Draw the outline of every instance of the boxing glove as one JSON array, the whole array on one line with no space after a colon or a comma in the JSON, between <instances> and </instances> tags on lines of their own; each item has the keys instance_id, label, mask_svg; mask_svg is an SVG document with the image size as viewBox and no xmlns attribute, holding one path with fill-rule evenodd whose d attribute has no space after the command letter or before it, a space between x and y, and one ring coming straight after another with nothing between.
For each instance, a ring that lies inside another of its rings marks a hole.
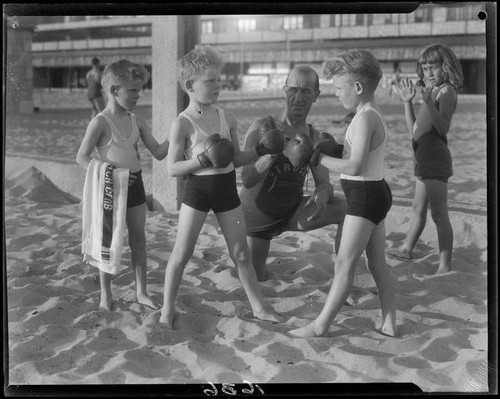
<instances>
[{"instance_id":1,"label":"boxing glove","mask_svg":"<svg viewBox=\"0 0 500 399\"><path fill-rule=\"evenodd\" d=\"M234 148L231 141L225 138L221 138L219 134L214 134L207 139L204 146L204 151L197 155L197 158L203 168L213 167L216 168L225 168L234 160Z\"/></svg>"},{"instance_id":2,"label":"boxing glove","mask_svg":"<svg viewBox=\"0 0 500 399\"><path fill-rule=\"evenodd\" d=\"M299 168L308 162L314 151L313 143L310 137L304 134L299 133L288 141L284 149L283 153L290 161L294 168Z\"/></svg>"},{"instance_id":3,"label":"boxing glove","mask_svg":"<svg viewBox=\"0 0 500 399\"><path fill-rule=\"evenodd\" d=\"M283 150L284 146L284 137L282 131L276 129L274 118L272 116L268 116L262 120L261 124L259 128L259 141L256 143L255 148L258 156L262 156L268 154L281 154Z\"/></svg>"},{"instance_id":4,"label":"boxing glove","mask_svg":"<svg viewBox=\"0 0 500 399\"><path fill-rule=\"evenodd\" d=\"M319 136L319 141L315 144L313 153L310 160L310 164L313 166L318 166L320 159L320 153L334 158L342 158L343 154L343 145L337 143L333 136L325 132L321 132Z\"/></svg>"}]
</instances>

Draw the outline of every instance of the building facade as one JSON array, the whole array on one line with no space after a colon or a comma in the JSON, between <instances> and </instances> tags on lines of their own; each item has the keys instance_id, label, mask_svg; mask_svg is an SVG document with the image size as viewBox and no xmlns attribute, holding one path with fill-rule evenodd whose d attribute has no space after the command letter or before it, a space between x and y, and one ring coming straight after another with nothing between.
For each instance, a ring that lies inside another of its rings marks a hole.
<instances>
[{"instance_id":1,"label":"building facade","mask_svg":"<svg viewBox=\"0 0 500 399\"><path fill-rule=\"evenodd\" d=\"M340 14L290 14L230 15L200 15L201 43L213 46L220 52L226 62L223 78L223 87L248 91L274 90L282 84L283 78L291 66L300 63L319 69L322 61L350 48L364 48L370 50L380 62L384 72L384 85L397 69L410 76L415 75L415 61L419 53L426 45L437 42L449 45L457 55L464 70L466 85L463 92L473 94L484 94L486 89L486 22L481 17L485 3L422 4L412 13ZM156 16L60 16L40 17L32 42L33 68L33 82L35 91L55 92L60 91L78 91L85 89L85 74L90 68L90 60L97 56L104 65L123 58L143 64L151 71L152 59L152 22Z\"/></svg>"}]
</instances>

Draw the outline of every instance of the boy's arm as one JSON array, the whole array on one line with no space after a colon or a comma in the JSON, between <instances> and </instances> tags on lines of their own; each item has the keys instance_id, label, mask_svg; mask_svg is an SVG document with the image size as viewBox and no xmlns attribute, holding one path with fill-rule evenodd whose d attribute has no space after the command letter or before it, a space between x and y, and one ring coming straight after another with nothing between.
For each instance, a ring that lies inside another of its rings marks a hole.
<instances>
[{"instance_id":1,"label":"boy's arm","mask_svg":"<svg viewBox=\"0 0 500 399\"><path fill-rule=\"evenodd\" d=\"M369 151L370 142L377 122L376 118L378 118L370 112L362 112L356 119L352 127L351 131L355 132L351 138L352 140L350 159L339 159L327 156L323 154L320 159L320 164L331 170L348 175L356 176L361 174L366 156Z\"/></svg>"},{"instance_id":2,"label":"boy's arm","mask_svg":"<svg viewBox=\"0 0 500 399\"><path fill-rule=\"evenodd\" d=\"M234 159L233 161L235 168L251 163L257 160L258 156L256 152L255 147L249 149L245 148L244 151L240 151L239 138L237 132L238 123L236 117L231 113L226 111L226 120L228 123L231 136L231 140L233 144L234 150Z\"/></svg>"},{"instance_id":3,"label":"boy's arm","mask_svg":"<svg viewBox=\"0 0 500 399\"><path fill-rule=\"evenodd\" d=\"M141 139L145 146L151 153L155 158L159 160L163 160L167 156L169 145L167 138L161 145L153 136L150 127L145 120L141 118L136 116L136 119L140 134Z\"/></svg>"},{"instance_id":4,"label":"boy's arm","mask_svg":"<svg viewBox=\"0 0 500 399\"><path fill-rule=\"evenodd\" d=\"M268 172L276 156L276 155L267 154L257 159L257 161L243 166L241 174L242 180L242 184L247 188L251 188L264 179ZM259 139L259 128L262 121L258 120L252 123L248 129L245 138L244 147L245 151L255 151L255 146Z\"/></svg>"},{"instance_id":5,"label":"boy's arm","mask_svg":"<svg viewBox=\"0 0 500 399\"><path fill-rule=\"evenodd\" d=\"M187 135L191 126L186 123L183 119L178 117L172 123L170 133L170 139L167 157L167 166L169 175L174 177L187 175L198 170L203 169L198 159L194 158L186 161L184 155Z\"/></svg>"},{"instance_id":6,"label":"boy's arm","mask_svg":"<svg viewBox=\"0 0 500 399\"><path fill-rule=\"evenodd\" d=\"M333 196L333 187L330 181L329 170L322 165L318 164L317 166L311 166L311 170L315 184L316 188L313 196L319 197L327 203ZM319 140L319 131L313 130L314 144Z\"/></svg>"},{"instance_id":7,"label":"boy's arm","mask_svg":"<svg viewBox=\"0 0 500 399\"><path fill-rule=\"evenodd\" d=\"M450 126L452 117L455 111L456 101L457 97L454 89L450 87L444 87L441 92L438 100L439 104L439 110L435 107L435 102L432 97L432 89L422 90L422 96L430 114L432 123L440 135L444 136L448 133Z\"/></svg>"},{"instance_id":8,"label":"boy's arm","mask_svg":"<svg viewBox=\"0 0 500 399\"><path fill-rule=\"evenodd\" d=\"M91 161L91 155L105 131L105 123L99 118L95 118L90 121L88 126L84 137L77 153L76 159L76 163L83 168L86 169Z\"/></svg>"}]
</instances>

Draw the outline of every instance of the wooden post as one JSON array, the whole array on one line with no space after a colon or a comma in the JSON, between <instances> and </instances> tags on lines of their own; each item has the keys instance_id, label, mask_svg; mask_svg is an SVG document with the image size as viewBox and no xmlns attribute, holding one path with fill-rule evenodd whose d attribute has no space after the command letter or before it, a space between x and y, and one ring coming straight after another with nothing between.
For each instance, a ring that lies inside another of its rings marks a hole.
<instances>
[{"instance_id":1,"label":"wooden post","mask_svg":"<svg viewBox=\"0 0 500 399\"><path fill-rule=\"evenodd\" d=\"M171 124L177 116L188 105L188 97L179 87L176 77L176 61L196 46L200 41L199 16L188 16L159 16L154 18L152 24L152 128L154 137L160 142L168 138ZM184 183L184 178L173 178L168 175L166 164L166 160L158 161L153 158L152 173L153 209L177 212L181 205Z\"/></svg>"}]
</instances>

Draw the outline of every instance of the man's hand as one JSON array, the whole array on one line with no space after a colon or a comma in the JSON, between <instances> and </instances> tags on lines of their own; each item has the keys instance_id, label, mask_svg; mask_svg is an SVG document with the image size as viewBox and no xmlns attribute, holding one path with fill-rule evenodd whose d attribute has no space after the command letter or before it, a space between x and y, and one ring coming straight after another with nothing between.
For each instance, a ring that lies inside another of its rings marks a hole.
<instances>
[{"instance_id":1,"label":"man's hand","mask_svg":"<svg viewBox=\"0 0 500 399\"><path fill-rule=\"evenodd\" d=\"M314 193L305 204L306 208L314 203L316 207L314 213L306 219L309 222L320 218L326 214L327 204L330 198L329 194L326 190L322 190Z\"/></svg>"}]
</instances>

